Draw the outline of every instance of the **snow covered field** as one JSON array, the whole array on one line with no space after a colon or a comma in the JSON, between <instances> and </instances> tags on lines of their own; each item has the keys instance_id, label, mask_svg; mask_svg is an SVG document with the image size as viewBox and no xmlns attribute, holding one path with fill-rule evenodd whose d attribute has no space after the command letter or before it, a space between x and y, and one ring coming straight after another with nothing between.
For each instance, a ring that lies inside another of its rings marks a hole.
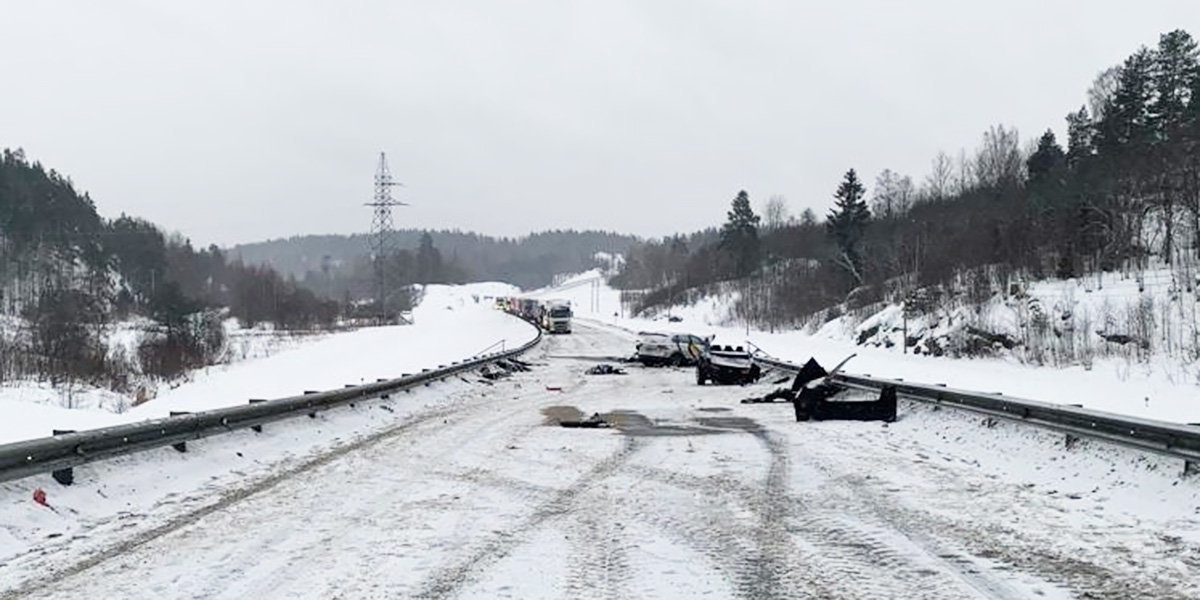
<instances>
[{"instance_id":1,"label":"snow covered field","mask_svg":"<svg viewBox=\"0 0 1200 600\"><path fill-rule=\"evenodd\" d=\"M160 449L76 468L76 485L59 487L46 474L0 485L0 598L194 597L385 598L422 597L491 598L1200 598L1200 481L1181 478L1179 462L1085 441L1068 450L1056 434L1004 422L987 428L976 415L903 403L897 423L795 423L788 405L744 405L737 401L773 388L768 381L748 388L695 386L691 370L628 367L629 375L587 376L582 371L601 360L631 354L635 330L669 328L716 334L727 344L746 340L746 330L701 326L704 308L682 313L682 323L622 319L614 292L582 278L542 295L575 300L576 334L550 337L527 356L535 370L491 385L466 377L349 407L194 442L186 454ZM142 418L372 380L464 358L503 338L514 346L532 337L534 330L474 297L512 293L505 285L429 289L414 327L364 330L305 344L270 357L215 370L139 409ZM1106 392L1116 405L1155 376L1114 373L1108 388L1089 379L1103 373L1038 370L998 361L928 359L859 348L829 337L751 332L750 339L776 356L832 364L856 350L851 370L1048 400L1082 401L1080 390ZM1165 385L1144 408L1156 417L1187 415L1186 384ZM555 416L604 413L619 426L601 431L557 428ZM6 414L35 434L43 426L6 407ZM38 487L47 491L50 510L30 500ZM1024 380L1039 376L1050 391Z\"/></svg>"}]
</instances>

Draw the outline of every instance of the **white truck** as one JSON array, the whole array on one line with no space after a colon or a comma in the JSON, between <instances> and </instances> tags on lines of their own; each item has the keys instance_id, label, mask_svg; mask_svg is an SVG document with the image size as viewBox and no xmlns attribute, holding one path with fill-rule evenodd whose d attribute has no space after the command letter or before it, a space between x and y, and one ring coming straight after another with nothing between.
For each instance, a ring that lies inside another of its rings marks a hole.
<instances>
[{"instance_id":1,"label":"white truck","mask_svg":"<svg viewBox=\"0 0 1200 600\"><path fill-rule=\"evenodd\" d=\"M554 333L571 333L571 321L572 313L569 302L558 300L553 300L545 303L543 307L542 320L542 326L547 332Z\"/></svg>"}]
</instances>

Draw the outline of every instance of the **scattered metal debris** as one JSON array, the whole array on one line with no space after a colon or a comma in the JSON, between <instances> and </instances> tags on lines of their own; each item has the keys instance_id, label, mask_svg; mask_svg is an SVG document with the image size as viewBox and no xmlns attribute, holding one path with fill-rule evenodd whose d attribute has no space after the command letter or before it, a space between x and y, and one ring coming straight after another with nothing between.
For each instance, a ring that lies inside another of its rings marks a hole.
<instances>
[{"instance_id":1,"label":"scattered metal debris","mask_svg":"<svg viewBox=\"0 0 1200 600\"><path fill-rule=\"evenodd\" d=\"M590 417L580 420L563 420L559 422L560 426L570 428L608 428L612 425L607 421L598 413L593 413Z\"/></svg>"},{"instance_id":2,"label":"scattered metal debris","mask_svg":"<svg viewBox=\"0 0 1200 600\"><path fill-rule=\"evenodd\" d=\"M627 374L625 370L608 364L599 364L586 369L585 374L590 375L623 375Z\"/></svg>"},{"instance_id":3,"label":"scattered metal debris","mask_svg":"<svg viewBox=\"0 0 1200 600\"><path fill-rule=\"evenodd\" d=\"M532 370L530 364L515 358L509 358L496 361L492 364L481 367L479 373L482 378L487 381L492 381L509 376L516 372L523 372Z\"/></svg>"}]
</instances>

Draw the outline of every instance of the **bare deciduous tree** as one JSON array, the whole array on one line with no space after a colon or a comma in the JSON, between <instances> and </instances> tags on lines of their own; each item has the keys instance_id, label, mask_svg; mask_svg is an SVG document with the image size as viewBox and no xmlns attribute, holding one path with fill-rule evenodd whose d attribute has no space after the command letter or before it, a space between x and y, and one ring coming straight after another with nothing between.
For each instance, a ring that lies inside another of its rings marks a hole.
<instances>
[{"instance_id":1,"label":"bare deciduous tree","mask_svg":"<svg viewBox=\"0 0 1200 600\"><path fill-rule=\"evenodd\" d=\"M961 195L965 194L976 186L977 180L974 165L972 161L968 159L965 149L960 149L959 155L957 161L957 173L954 179L954 190L957 195Z\"/></svg>"},{"instance_id":2,"label":"bare deciduous tree","mask_svg":"<svg viewBox=\"0 0 1200 600\"><path fill-rule=\"evenodd\" d=\"M954 167L952 159L940 150L932 161L931 172L927 175L922 195L929 201L941 201L951 196L954 177Z\"/></svg>"},{"instance_id":3,"label":"bare deciduous tree","mask_svg":"<svg viewBox=\"0 0 1200 600\"><path fill-rule=\"evenodd\" d=\"M914 187L910 177L901 175L885 168L877 178L872 199L872 210L877 217L884 218L893 218L902 215L907 212L911 205L915 195Z\"/></svg>"},{"instance_id":4,"label":"bare deciduous tree","mask_svg":"<svg viewBox=\"0 0 1200 600\"><path fill-rule=\"evenodd\" d=\"M783 195L772 195L767 200L762 210L763 216L764 227L769 230L778 230L788 224L791 218L786 199Z\"/></svg>"},{"instance_id":5,"label":"bare deciduous tree","mask_svg":"<svg viewBox=\"0 0 1200 600\"><path fill-rule=\"evenodd\" d=\"M1018 132L1015 128L1005 128L1002 124L990 128L983 134L983 142L976 155L975 164L975 173L980 185L994 189L1017 185L1023 181L1024 157L1021 151Z\"/></svg>"},{"instance_id":6,"label":"bare deciduous tree","mask_svg":"<svg viewBox=\"0 0 1200 600\"><path fill-rule=\"evenodd\" d=\"M1097 75L1087 93L1089 109L1093 119L1097 121L1103 120L1106 110L1110 105L1119 85L1121 66L1113 66L1101 72Z\"/></svg>"}]
</instances>

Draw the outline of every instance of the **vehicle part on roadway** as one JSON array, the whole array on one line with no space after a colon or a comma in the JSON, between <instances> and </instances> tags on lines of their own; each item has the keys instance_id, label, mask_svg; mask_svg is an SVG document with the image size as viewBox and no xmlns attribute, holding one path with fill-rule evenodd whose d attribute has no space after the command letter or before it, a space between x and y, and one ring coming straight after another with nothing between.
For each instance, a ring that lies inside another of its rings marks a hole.
<instances>
[{"instance_id":1,"label":"vehicle part on roadway","mask_svg":"<svg viewBox=\"0 0 1200 600\"><path fill-rule=\"evenodd\" d=\"M697 385L703 385L710 380L715 384L732 384L743 385L755 382L761 374L761 369L750 352L746 351L742 346L732 347L728 345L722 347L714 344L706 348L697 361Z\"/></svg>"}]
</instances>

